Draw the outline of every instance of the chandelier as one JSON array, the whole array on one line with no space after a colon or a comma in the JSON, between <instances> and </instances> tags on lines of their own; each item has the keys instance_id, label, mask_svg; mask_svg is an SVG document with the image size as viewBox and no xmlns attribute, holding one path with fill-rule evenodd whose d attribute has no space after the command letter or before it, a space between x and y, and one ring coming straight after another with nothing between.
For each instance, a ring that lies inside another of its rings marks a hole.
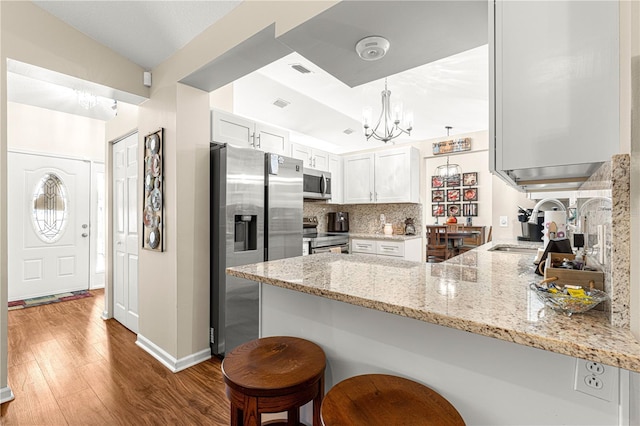
<instances>
[{"instance_id":1,"label":"chandelier","mask_svg":"<svg viewBox=\"0 0 640 426\"><path fill-rule=\"evenodd\" d=\"M446 180L461 174L461 167L457 164L449 164L449 155L447 155L446 164L438 166L435 171L435 175L441 177ZM447 138L449 135L449 131L453 128L450 126L445 126L447 133Z\"/></svg>"},{"instance_id":2,"label":"chandelier","mask_svg":"<svg viewBox=\"0 0 640 426\"><path fill-rule=\"evenodd\" d=\"M364 132L367 140L373 138L386 143L395 138L403 134L410 135L412 129L413 119L413 114L409 112L403 115L403 108L402 103L398 103L392 106L390 101L391 93L387 87L387 80L385 77L385 88L381 93L382 98L381 102L382 106L382 110L376 124L372 128L372 110L370 106L363 109L363 122Z\"/></svg>"},{"instance_id":3,"label":"chandelier","mask_svg":"<svg viewBox=\"0 0 640 426\"><path fill-rule=\"evenodd\" d=\"M78 104L83 108L87 110L94 108L97 104L97 96L83 90L77 90L77 96Z\"/></svg>"}]
</instances>

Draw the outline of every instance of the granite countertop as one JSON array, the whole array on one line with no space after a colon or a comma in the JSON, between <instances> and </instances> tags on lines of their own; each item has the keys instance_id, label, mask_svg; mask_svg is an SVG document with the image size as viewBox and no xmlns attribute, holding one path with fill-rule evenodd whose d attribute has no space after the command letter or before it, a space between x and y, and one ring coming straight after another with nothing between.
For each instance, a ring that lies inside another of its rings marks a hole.
<instances>
[{"instance_id":1,"label":"granite countertop","mask_svg":"<svg viewBox=\"0 0 640 426\"><path fill-rule=\"evenodd\" d=\"M640 344L628 329L612 327L603 312L595 310L569 317L545 307L529 288L529 283L541 280L533 271L533 255L488 250L499 243L492 242L442 263L434 264L355 254L317 254L229 268L227 274L373 309L575 357L596 361L634 371L640 372Z\"/></svg>"},{"instance_id":2,"label":"granite countertop","mask_svg":"<svg viewBox=\"0 0 640 426\"><path fill-rule=\"evenodd\" d=\"M400 235L394 234L390 235L386 235L382 233L378 234L372 233L353 233L351 232L348 234L350 239L357 238L357 239L380 240L392 240L401 241L410 240L418 238L422 238L421 235Z\"/></svg>"}]
</instances>

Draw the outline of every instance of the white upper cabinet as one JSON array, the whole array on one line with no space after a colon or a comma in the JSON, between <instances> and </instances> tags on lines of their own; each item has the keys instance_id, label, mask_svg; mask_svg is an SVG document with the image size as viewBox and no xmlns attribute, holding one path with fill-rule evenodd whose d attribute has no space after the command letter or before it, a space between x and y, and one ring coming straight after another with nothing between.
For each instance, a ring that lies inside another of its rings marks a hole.
<instances>
[{"instance_id":1,"label":"white upper cabinet","mask_svg":"<svg viewBox=\"0 0 640 426\"><path fill-rule=\"evenodd\" d=\"M260 123L256 123L255 130L255 148L267 152L287 155L289 151L289 132Z\"/></svg>"},{"instance_id":2,"label":"white upper cabinet","mask_svg":"<svg viewBox=\"0 0 640 426\"><path fill-rule=\"evenodd\" d=\"M364 154L351 155L343 157L344 171L344 204L370 203L374 203L374 155L370 153Z\"/></svg>"},{"instance_id":3,"label":"white upper cabinet","mask_svg":"<svg viewBox=\"0 0 640 426\"><path fill-rule=\"evenodd\" d=\"M490 112L490 156L491 168L512 184L526 185L523 181L588 177L601 162L610 160L619 150L619 3L612 1L496 1L494 14L490 14L490 60L492 74L490 92L492 96Z\"/></svg>"},{"instance_id":4,"label":"white upper cabinet","mask_svg":"<svg viewBox=\"0 0 640 426\"><path fill-rule=\"evenodd\" d=\"M373 153L344 156L344 204L369 203L395 203L400 202L415 203L419 202L419 150L413 147L404 147L384 150Z\"/></svg>"},{"instance_id":5,"label":"white upper cabinet","mask_svg":"<svg viewBox=\"0 0 640 426\"><path fill-rule=\"evenodd\" d=\"M218 110L211 110L211 138L213 142L222 143L228 143L238 147L258 149L262 151L288 155L289 151L289 135L287 131L259 123L253 121L230 113Z\"/></svg>"},{"instance_id":6,"label":"white upper cabinet","mask_svg":"<svg viewBox=\"0 0 640 426\"><path fill-rule=\"evenodd\" d=\"M303 167L326 171L330 171L329 162L329 153L324 151L295 143L291 143L291 157L304 161Z\"/></svg>"},{"instance_id":7,"label":"white upper cabinet","mask_svg":"<svg viewBox=\"0 0 640 426\"><path fill-rule=\"evenodd\" d=\"M415 148L409 147L403 148L391 149L375 153L375 189L374 198L377 203L410 202L418 202L419 192L419 151Z\"/></svg>"}]
</instances>

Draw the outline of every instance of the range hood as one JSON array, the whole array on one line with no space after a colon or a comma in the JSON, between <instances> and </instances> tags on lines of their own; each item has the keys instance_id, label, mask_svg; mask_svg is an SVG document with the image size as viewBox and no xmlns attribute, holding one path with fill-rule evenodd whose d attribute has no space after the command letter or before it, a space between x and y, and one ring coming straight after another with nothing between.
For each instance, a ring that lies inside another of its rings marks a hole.
<instances>
[{"instance_id":1,"label":"range hood","mask_svg":"<svg viewBox=\"0 0 640 426\"><path fill-rule=\"evenodd\" d=\"M595 163L589 163L529 168L499 171L493 172L500 177L510 185L524 192L560 191L565 190L578 190L605 162L599 162Z\"/></svg>"}]
</instances>

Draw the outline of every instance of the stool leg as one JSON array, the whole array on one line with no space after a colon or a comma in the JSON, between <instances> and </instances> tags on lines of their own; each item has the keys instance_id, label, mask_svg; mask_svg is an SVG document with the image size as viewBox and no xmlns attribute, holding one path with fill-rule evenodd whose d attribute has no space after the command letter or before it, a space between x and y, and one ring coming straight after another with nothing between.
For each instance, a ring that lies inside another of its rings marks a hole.
<instances>
[{"instance_id":1,"label":"stool leg","mask_svg":"<svg viewBox=\"0 0 640 426\"><path fill-rule=\"evenodd\" d=\"M299 416L299 410L300 409L296 408L287 411L287 426L298 426L300 421Z\"/></svg>"},{"instance_id":2,"label":"stool leg","mask_svg":"<svg viewBox=\"0 0 640 426\"><path fill-rule=\"evenodd\" d=\"M258 411L258 401L256 397L245 396L244 401L244 405L242 410L243 416L243 421L242 426L260 426L261 422L260 414Z\"/></svg>"},{"instance_id":3,"label":"stool leg","mask_svg":"<svg viewBox=\"0 0 640 426\"><path fill-rule=\"evenodd\" d=\"M318 383L318 391L317 395L313 398L313 426L322 426L321 417L321 405L324 394L324 374L320 379Z\"/></svg>"},{"instance_id":4,"label":"stool leg","mask_svg":"<svg viewBox=\"0 0 640 426\"><path fill-rule=\"evenodd\" d=\"M230 426L242 426L240 411L240 409L236 406L232 404L231 403L230 416Z\"/></svg>"}]
</instances>

